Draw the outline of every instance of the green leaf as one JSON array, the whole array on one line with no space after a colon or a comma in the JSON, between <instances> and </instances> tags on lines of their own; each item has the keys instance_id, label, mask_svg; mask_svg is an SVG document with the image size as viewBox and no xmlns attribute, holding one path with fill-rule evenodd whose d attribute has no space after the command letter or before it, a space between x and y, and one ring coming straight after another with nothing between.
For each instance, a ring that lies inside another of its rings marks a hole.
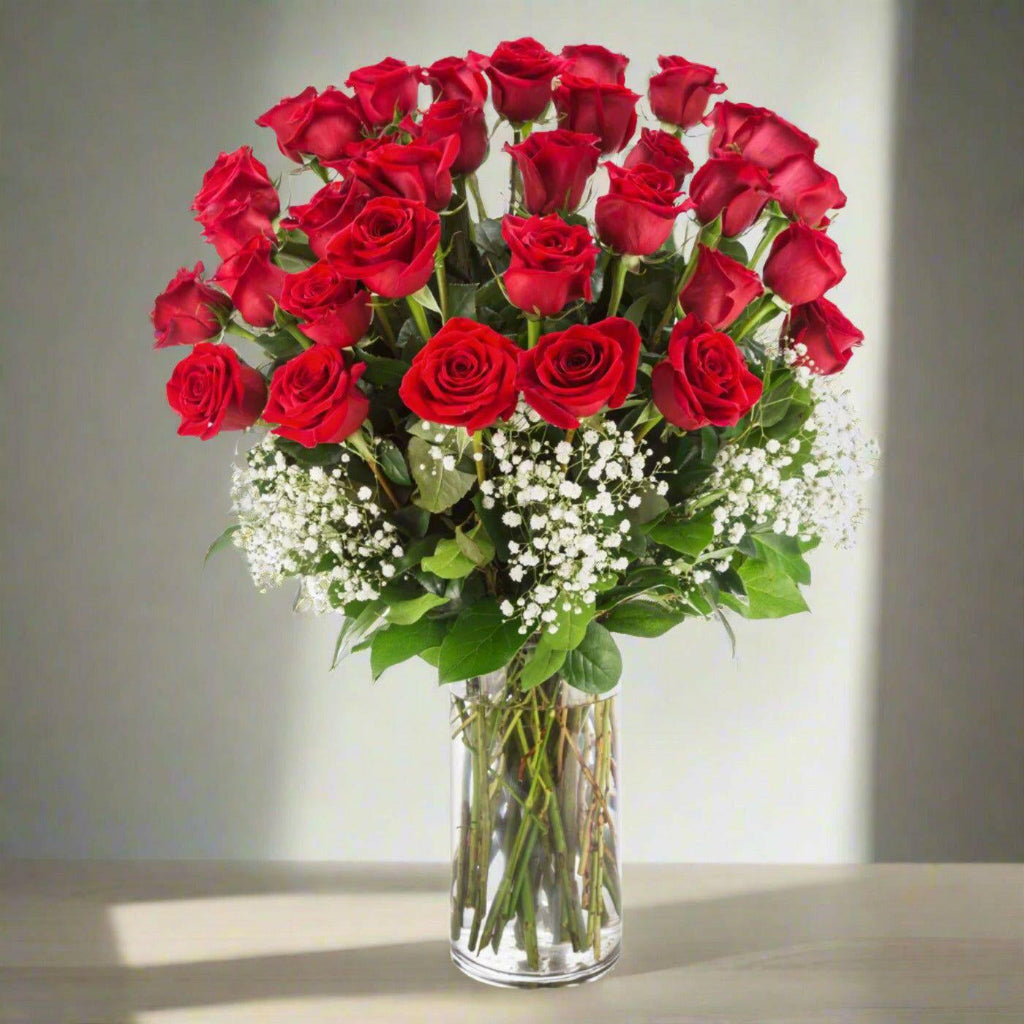
<instances>
[{"instance_id":1,"label":"green leaf","mask_svg":"<svg viewBox=\"0 0 1024 1024\"><path fill-rule=\"evenodd\" d=\"M752 539L757 552L757 557L783 572L796 582L805 585L811 582L810 568L804 559L800 543L796 538L770 533L752 535Z\"/></svg>"},{"instance_id":2,"label":"green leaf","mask_svg":"<svg viewBox=\"0 0 1024 1024\"><path fill-rule=\"evenodd\" d=\"M653 486L648 486L641 492L641 504L635 508L629 508L626 513L626 517L635 525L644 525L656 519L667 511L670 506L667 500L662 496L658 494Z\"/></svg>"},{"instance_id":3,"label":"green leaf","mask_svg":"<svg viewBox=\"0 0 1024 1024\"><path fill-rule=\"evenodd\" d=\"M439 645L427 649L419 653L419 657L431 666L436 668L439 662L441 646Z\"/></svg>"},{"instance_id":4,"label":"green leaf","mask_svg":"<svg viewBox=\"0 0 1024 1024\"><path fill-rule=\"evenodd\" d=\"M418 621L431 609L447 603L447 598L442 595L427 592L413 598L390 602L386 612L388 621L397 625L410 625Z\"/></svg>"},{"instance_id":5,"label":"green leaf","mask_svg":"<svg viewBox=\"0 0 1024 1024\"><path fill-rule=\"evenodd\" d=\"M340 464L342 456L346 451L341 444L323 444L308 448L293 440L277 437L274 441L275 447L298 463L307 466L318 466L325 467Z\"/></svg>"},{"instance_id":6,"label":"green leaf","mask_svg":"<svg viewBox=\"0 0 1024 1024\"><path fill-rule=\"evenodd\" d=\"M686 612L676 607L669 607L655 600L635 599L618 604L603 621L603 625L610 631L641 637L656 637L663 634L679 623L686 617Z\"/></svg>"},{"instance_id":7,"label":"green leaf","mask_svg":"<svg viewBox=\"0 0 1024 1024\"><path fill-rule=\"evenodd\" d=\"M478 524L469 534L465 533L460 526L456 528L455 540L461 553L477 566L483 566L488 564L495 558L495 548L482 524Z\"/></svg>"},{"instance_id":8,"label":"green leaf","mask_svg":"<svg viewBox=\"0 0 1024 1024\"><path fill-rule=\"evenodd\" d=\"M288 360L304 351L295 338L286 331L256 334L255 342L269 356L275 360Z\"/></svg>"},{"instance_id":9,"label":"green leaf","mask_svg":"<svg viewBox=\"0 0 1024 1024\"><path fill-rule=\"evenodd\" d=\"M481 221L477 224L475 233L476 245L481 252L500 260L503 256L507 258L508 248L501 233L502 220L497 218L489 218Z\"/></svg>"},{"instance_id":10,"label":"green leaf","mask_svg":"<svg viewBox=\"0 0 1024 1024\"><path fill-rule=\"evenodd\" d=\"M407 359L411 360L419 350L423 348L426 343L419 331L418 327L412 317L408 317L403 323L396 338L396 344L399 350Z\"/></svg>"},{"instance_id":11,"label":"green leaf","mask_svg":"<svg viewBox=\"0 0 1024 1024\"><path fill-rule=\"evenodd\" d=\"M758 403L756 415L760 417L759 421L762 427L770 427L780 422L786 415L790 407L795 387L795 383L792 377L787 376L780 379Z\"/></svg>"},{"instance_id":12,"label":"green leaf","mask_svg":"<svg viewBox=\"0 0 1024 1024\"><path fill-rule=\"evenodd\" d=\"M401 451L396 444L389 440L383 440L380 445L378 451L378 462L385 475L392 481L404 486L413 486L413 481L409 473L405 459Z\"/></svg>"},{"instance_id":13,"label":"green leaf","mask_svg":"<svg viewBox=\"0 0 1024 1024\"><path fill-rule=\"evenodd\" d=\"M415 301L425 308L440 315L441 311L439 304L430 290L428 285L424 285L421 289L407 297Z\"/></svg>"},{"instance_id":14,"label":"green leaf","mask_svg":"<svg viewBox=\"0 0 1024 1024\"><path fill-rule=\"evenodd\" d=\"M591 621L580 645L568 653L561 673L566 682L582 691L597 694L604 693L614 688L621 676L622 664L621 655L615 642L608 630L595 621Z\"/></svg>"},{"instance_id":15,"label":"green leaf","mask_svg":"<svg viewBox=\"0 0 1024 1024\"><path fill-rule=\"evenodd\" d=\"M723 592L720 597L722 603L750 619L778 618L808 610L807 605L796 584L785 572L763 561L747 560L737 570L746 592L747 602L743 601L735 595Z\"/></svg>"},{"instance_id":16,"label":"green leaf","mask_svg":"<svg viewBox=\"0 0 1024 1024\"><path fill-rule=\"evenodd\" d=\"M346 608L346 618L337 638L331 665L332 671L351 651L352 647L380 625L384 620L384 614L380 601L365 603L355 602Z\"/></svg>"},{"instance_id":17,"label":"green leaf","mask_svg":"<svg viewBox=\"0 0 1024 1024\"><path fill-rule=\"evenodd\" d=\"M465 284L451 283L448 288L449 296L448 307L449 318L462 317L477 320L477 311L476 302L477 286L473 284Z\"/></svg>"},{"instance_id":18,"label":"green leaf","mask_svg":"<svg viewBox=\"0 0 1024 1024\"><path fill-rule=\"evenodd\" d=\"M444 579L450 580L465 577L475 569L475 563L461 551L457 541L450 539L440 539L433 554L423 558L420 565L424 570Z\"/></svg>"},{"instance_id":19,"label":"green leaf","mask_svg":"<svg viewBox=\"0 0 1024 1024\"><path fill-rule=\"evenodd\" d=\"M204 567L214 554L224 549L233 545L233 537L241 528L241 524L236 523L229 526L212 542L208 549L204 558Z\"/></svg>"},{"instance_id":20,"label":"green leaf","mask_svg":"<svg viewBox=\"0 0 1024 1024\"><path fill-rule=\"evenodd\" d=\"M501 515L498 507L485 508L483 502L484 495L478 491L474 494L472 501L478 516L494 545L497 557L503 561L507 561L510 554L508 546L509 532L501 520Z\"/></svg>"},{"instance_id":21,"label":"green leaf","mask_svg":"<svg viewBox=\"0 0 1024 1024\"><path fill-rule=\"evenodd\" d=\"M401 360L374 355L364 351L359 353L367 368L364 374L364 379L375 385L382 387L398 387L409 368L409 364Z\"/></svg>"},{"instance_id":22,"label":"green leaf","mask_svg":"<svg viewBox=\"0 0 1024 1024\"><path fill-rule=\"evenodd\" d=\"M630 305L623 315L626 319L630 321L639 328L645 311L650 302L651 298L650 294L643 294Z\"/></svg>"},{"instance_id":23,"label":"green leaf","mask_svg":"<svg viewBox=\"0 0 1024 1024\"><path fill-rule=\"evenodd\" d=\"M692 558L697 558L711 543L714 536L712 520L707 516L699 518L679 521L669 520L662 520L649 527L647 532L654 541Z\"/></svg>"},{"instance_id":24,"label":"green leaf","mask_svg":"<svg viewBox=\"0 0 1024 1024\"><path fill-rule=\"evenodd\" d=\"M370 661L372 674L375 681L387 669L427 650L439 646L446 632L446 623L442 620L424 618L407 625L392 625L375 633L372 640Z\"/></svg>"},{"instance_id":25,"label":"green leaf","mask_svg":"<svg viewBox=\"0 0 1024 1024\"><path fill-rule=\"evenodd\" d=\"M782 441L788 440L799 432L811 414L812 408L810 404L806 404L794 398L782 417L770 426L764 428L766 437Z\"/></svg>"},{"instance_id":26,"label":"green leaf","mask_svg":"<svg viewBox=\"0 0 1024 1024\"><path fill-rule=\"evenodd\" d=\"M557 673L565 662L568 652L564 650L553 649L543 637L524 665L520 675L520 685L523 690L529 690L545 682Z\"/></svg>"},{"instance_id":27,"label":"green leaf","mask_svg":"<svg viewBox=\"0 0 1024 1024\"><path fill-rule=\"evenodd\" d=\"M468 607L460 614L442 642L438 666L440 683L444 684L458 681L496 671L504 667L524 644L526 636L519 633L520 622L518 618L506 619L494 598L487 598Z\"/></svg>"},{"instance_id":28,"label":"green leaf","mask_svg":"<svg viewBox=\"0 0 1024 1024\"><path fill-rule=\"evenodd\" d=\"M441 459L436 459L430 454L431 444L421 437L412 437L409 443L408 456L411 473L418 489L413 498L415 504L431 512L441 512L450 508L468 493L476 481L476 476L456 469L446 470Z\"/></svg>"},{"instance_id":29,"label":"green leaf","mask_svg":"<svg viewBox=\"0 0 1024 1024\"><path fill-rule=\"evenodd\" d=\"M718 242L717 249L727 256L745 265L748 263L748 255L745 248L737 239L733 238L723 237Z\"/></svg>"},{"instance_id":30,"label":"green leaf","mask_svg":"<svg viewBox=\"0 0 1024 1024\"><path fill-rule=\"evenodd\" d=\"M570 650L578 646L584 638L588 625L596 613L596 606L592 604L575 603L573 599L560 596L557 600L557 618L549 625L555 627L553 632L547 627L544 633L544 642L554 650ZM563 605L569 604L568 611Z\"/></svg>"}]
</instances>

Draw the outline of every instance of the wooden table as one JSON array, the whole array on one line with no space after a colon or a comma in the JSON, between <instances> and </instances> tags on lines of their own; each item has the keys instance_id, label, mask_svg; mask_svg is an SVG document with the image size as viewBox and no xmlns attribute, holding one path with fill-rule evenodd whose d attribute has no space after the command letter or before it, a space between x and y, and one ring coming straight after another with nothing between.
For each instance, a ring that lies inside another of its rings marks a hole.
<instances>
[{"instance_id":1,"label":"wooden table","mask_svg":"<svg viewBox=\"0 0 1024 1024\"><path fill-rule=\"evenodd\" d=\"M464 978L448 961L446 871L442 866L101 862L11 862L0 865L0 1021L38 1024L286 1022L470 1022L484 1024L585 1021L589 1024L710 1024L818 1024L984 1024L991 1021L1024 1021L1024 867L1012 865L900 866L627 866L624 956L613 973L594 985L558 991L511 991L488 988Z\"/></svg>"}]
</instances>

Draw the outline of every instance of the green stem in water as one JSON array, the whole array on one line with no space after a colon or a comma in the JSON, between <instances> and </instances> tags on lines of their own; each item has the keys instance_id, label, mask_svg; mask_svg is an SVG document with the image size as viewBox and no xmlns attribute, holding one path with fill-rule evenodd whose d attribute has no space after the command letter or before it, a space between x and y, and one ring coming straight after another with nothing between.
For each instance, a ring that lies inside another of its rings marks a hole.
<instances>
[{"instance_id":1,"label":"green stem in water","mask_svg":"<svg viewBox=\"0 0 1024 1024\"><path fill-rule=\"evenodd\" d=\"M781 218L771 218L766 228L762 238L751 257L748 264L750 268L755 268L768 248L778 235L789 226L789 221Z\"/></svg>"},{"instance_id":2,"label":"green stem in water","mask_svg":"<svg viewBox=\"0 0 1024 1024\"><path fill-rule=\"evenodd\" d=\"M624 283L628 269L626 262L622 256L615 257L612 284L607 314L608 318L616 316L623 291Z\"/></svg>"},{"instance_id":3,"label":"green stem in water","mask_svg":"<svg viewBox=\"0 0 1024 1024\"><path fill-rule=\"evenodd\" d=\"M542 323L541 318L528 316L527 319L527 346L530 350L536 345L541 333Z\"/></svg>"},{"instance_id":4,"label":"green stem in water","mask_svg":"<svg viewBox=\"0 0 1024 1024\"><path fill-rule=\"evenodd\" d=\"M424 341L429 341L432 336L424 308L420 304L417 300L410 295L406 297L406 301L412 316Z\"/></svg>"},{"instance_id":5,"label":"green stem in water","mask_svg":"<svg viewBox=\"0 0 1024 1024\"><path fill-rule=\"evenodd\" d=\"M435 269L438 285L439 302L441 313L442 325L448 320L448 289L444 258L440 246L435 253Z\"/></svg>"}]
</instances>

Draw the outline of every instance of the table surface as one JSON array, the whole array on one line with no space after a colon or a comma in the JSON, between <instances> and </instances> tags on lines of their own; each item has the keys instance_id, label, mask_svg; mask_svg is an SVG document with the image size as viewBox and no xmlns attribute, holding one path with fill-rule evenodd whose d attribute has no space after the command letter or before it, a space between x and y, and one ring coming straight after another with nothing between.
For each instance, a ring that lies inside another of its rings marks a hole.
<instances>
[{"instance_id":1,"label":"table surface","mask_svg":"<svg viewBox=\"0 0 1024 1024\"><path fill-rule=\"evenodd\" d=\"M448 961L446 869L435 865L254 864L194 862L0 862L0 1021L39 1024L334 1022L526 1022L798 1024L955 1024L1024 1020L1024 865L731 866L626 866L624 954L613 973L589 986L553 991L506 991L483 986L462 976Z\"/></svg>"}]
</instances>

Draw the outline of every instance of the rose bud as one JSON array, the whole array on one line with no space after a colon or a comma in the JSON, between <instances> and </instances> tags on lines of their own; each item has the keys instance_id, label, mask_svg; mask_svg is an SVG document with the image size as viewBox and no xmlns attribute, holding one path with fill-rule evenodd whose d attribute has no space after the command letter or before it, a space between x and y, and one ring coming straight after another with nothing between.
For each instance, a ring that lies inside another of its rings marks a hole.
<instances>
[{"instance_id":1,"label":"rose bud","mask_svg":"<svg viewBox=\"0 0 1024 1024\"><path fill-rule=\"evenodd\" d=\"M536 120L543 113L551 98L553 78L563 69L564 61L549 51L533 38L526 37L513 41L501 42L490 56L483 61L485 71L492 84L492 101L498 114L514 124L519 124Z\"/></svg>"},{"instance_id":2,"label":"rose bud","mask_svg":"<svg viewBox=\"0 0 1024 1024\"><path fill-rule=\"evenodd\" d=\"M834 303L823 297L815 302L794 306L789 316L788 329L784 332L788 337L790 346L801 344L806 350L798 359L798 363L821 375L831 375L844 369L853 354L853 348L862 344L864 334L850 322Z\"/></svg>"},{"instance_id":3,"label":"rose bud","mask_svg":"<svg viewBox=\"0 0 1024 1024\"><path fill-rule=\"evenodd\" d=\"M708 225L722 213L722 235L733 238L745 231L757 220L773 193L772 184L766 171L737 154L729 153L720 157L708 159L696 173L691 182L689 191L698 219Z\"/></svg>"},{"instance_id":4,"label":"rose bud","mask_svg":"<svg viewBox=\"0 0 1024 1024\"><path fill-rule=\"evenodd\" d=\"M277 369L272 379L264 419L275 426L271 433L295 441L308 449L320 444L339 443L357 430L365 419L369 409L369 401L356 384L366 367L364 363L349 365L341 349L328 346L316 345L288 361Z\"/></svg>"},{"instance_id":5,"label":"rose bud","mask_svg":"<svg viewBox=\"0 0 1024 1024\"><path fill-rule=\"evenodd\" d=\"M640 164L627 170L610 163L605 165L610 177L610 188L608 193L598 198L595 210L595 221L598 235L605 244L619 254L649 255L658 250L670 236L677 216L691 206L688 200L678 206L674 205L680 194L671 175L650 165Z\"/></svg>"},{"instance_id":6,"label":"rose bud","mask_svg":"<svg viewBox=\"0 0 1024 1024\"><path fill-rule=\"evenodd\" d=\"M434 143L416 139L407 144L389 143L377 146L349 162L346 173L360 181L367 190L376 195L396 196L425 203L432 210L443 210L450 201L453 189L451 169L459 153L459 135L448 135Z\"/></svg>"},{"instance_id":7,"label":"rose bud","mask_svg":"<svg viewBox=\"0 0 1024 1024\"><path fill-rule=\"evenodd\" d=\"M361 281L373 292L387 298L400 298L413 294L426 284L434 270L434 258L441 236L440 217L422 202L392 197L379 197L370 200L352 222L332 239L328 246L328 258L342 276Z\"/></svg>"},{"instance_id":8,"label":"rose bud","mask_svg":"<svg viewBox=\"0 0 1024 1024\"><path fill-rule=\"evenodd\" d=\"M641 340L638 330L628 319L611 317L590 325L582 324L574 325L563 331L542 336L533 349L519 351L519 371L517 383L529 405L547 422L562 429L577 429L582 418L594 415L604 407L619 408L631 392L635 383Z\"/></svg>"},{"instance_id":9,"label":"rose bud","mask_svg":"<svg viewBox=\"0 0 1024 1024\"><path fill-rule=\"evenodd\" d=\"M258 419L264 407L267 394L266 384L261 374L241 361L233 349L226 345L203 342L197 345L175 368L166 386L167 400L171 407L182 418L177 433L183 436L197 436L204 441L223 431L246 429Z\"/></svg>"},{"instance_id":10,"label":"rose bud","mask_svg":"<svg viewBox=\"0 0 1024 1024\"><path fill-rule=\"evenodd\" d=\"M765 285L792 305L809 303L818 299L842 280L846 273L841 261L841 255L836 243L822 231L812 229L802 224L793 224L781 233L773 243L763 273Z\"/></svg>"},{"instance_id":11,"label":"rose bud","mask_svg":"<svg viewBox=\"0 0 1024 1024\"><path fill-rule=\"evenodd\" d=\"M660 121L672 124L684 129L692 128L702 121L710 95L724 92L727 87L724 83L714 81L718 71L712 67L692 63L679 56L658 56L658 62L663 71L650 77L649 95L652 112Z\"/></svg>"},{"instance_id":12,"label":"rose bud","mask_svg":"<svg viewBox=\"0 0 1024 1024\"><path fill-rule=\"evenodd\" d=\"M306 234L313 252L320 258L325 257L327 244L335 234L350 223L370 198L370 194L360 182L351 177L343 180L332 181L315 193L307 204L289 207L289 216L281 220L281 227L290 230L299 230Z\"/></svg>"},{"instance_id":13,"label":"rose bud","mask_svg":"<svg viewBox=\"0 0 1024 1024\"><path fill-rule=\"evenodd\" d=\"M685 146L679 139L665 131L642 128L640 139L629 152L623 162L624 169L632 169L643 162L672 175L676 188L681 188L684 178L693 171L694 165Z\"/></svg>"},{"instance_id":14,"label":"rose bud","mask_svg":"<svg viewBox=\"0 0 1024 1024\"><path fill-rule=\"evenodd\" d=\"M297 96L283 99L254 122L261 127L270 127L276 134L279 148L284 155L298 162L302 162L302 154L310 154L323 161L334 160L342 156L347 145L360 139L363 134L363 121L361 108L358 102L332 86L319 95L314 87L310 86Z\"/></svg>"},{"instance_id":15,"label":"rose bud","mask_svg":"<svg viewBox=\"0 0 1024 1024\"><path fill-rule=\"evenodd\" d=\"M570 302L581 299L592 300L591 279L599 251L586 226L568 224L555 214L543 217L535 216L525 219L509 215L502 219L502 234L511 251L511 261L503 279L510 303L527 312L542 316L553 316L562 311Z\"/></svg>"},{"instance_id":16,"label":"rose bud","mask_svg":"<svg viewBox=\"0 0 1024 1024\"><path fill-rule=\"evenodd\" d=\"M641 97L622 85L599 82L563 73L558 87L553 94L560 126L571 131L596 135L600 140L601 151L606 154L622 150L635 132L637 122L636 103Z\"/></svg>"},{"instance_id":17,"label":"rose bud","mask_svg":"<svg viewBox=\"0 0 1024 1024\"><path fill-rule=\"evenodd\" d=\"M847 197L841 190L835 175L822 168L809 157L797 153L783 161L770 175L781 209L788 215L812 227L821 226L828 211L845 207Z\"/></svg>"},{"instance_id":18,"label":"rose bud","mask_svg":"<svg viewBox=\"0 0 1024 1024\"><path fill-rule=\"evenodd\" d=\"M748 370L742 354L729 335L717 331L691 313L673 327L666 358L655 366L652 373L652 395L655 405L667 421L687 431L694 431L709 425L723 427L735 425L760 399L763 388L762 380Z\"/></svg>"},{"instance_id":19,"label":"rose bud","mask_svg":"<svg viewBox=\"0 0 1024 1024\"><path fill-rule=\"evenodd\" d=\"M151 316L156 341L154 347L159 349L176 345L194 345L220 333L221 327L216 311L226 314L231 308L231 303L223 293L210 287L202 279L204 264L198 261L192 271L182 267L155 301Z\"/></svg>"},{"instance_id":20,"label":"rose bud","mask_svg":"<svg viewBox=\"0 0 1024 1024\"><path fill-rule=\"evenodd\" d=\"M405 374L399 389L400 398L412 412L428 422L463 427L470 433L491 426L498 420L508 420L515 411L518 399L516 380L518 348L511 340L483 324L466 318L454 317L414 356L411 367Z\"/></svg>"},{"instance_id":21,"label":"rose bud","mask_svg":"<svg viewBox=\"0 0 1024 1024\"><path fill-rule=\"evenodd\" d=\"M459 141L457 156L449 169L452 175L465 175L475 172L485 161L488 150L488 130L483 109L460 100L444 100L433 103L424 113L422 120L411 134L425 142L437 144L454 135Z\"/></svg>"},{"instance_id":22,"label":"rose bud","mask_svg":"<svg viewBox=\"0 0 1024 1024\"><path fill-rule=\"evenodd\" d=\"M613 52L600 45L582 44L562 47L561 56L566 62L562 73L602 83L624 85L625 81L625 70L630 60L625 55Z\"/></svg>"},{"instance_id":23,"label":"rose bud","mask_svg":"<svg viewBox=\"0 0 1024 1024\"><path fill-rule=\"evenodd\" d=\"M700 245L696 268L691 278L679 295L680 302L687 313L694 313L716 330L725 328L732 324L752 301L764 292L763 286L756 272L719 252Z\"/></svg>"},{"instance_id":24,"label":"rose bud","mask_svg":"<svg viewBox=\"0 0 1024 1024\"><path fill-rule=\"evenodd\" d=\"M389 57L375 65L364 67L353 71L344 84L353 90L362 110L366 122L373 127L382 127L403 116L416 107L418 98L420 68Z\"/></svg>"},{"instance_id":25,"label":"rose bud","mask_svg":"<svg viewBox=\"0 0 1024 1024\"><path fill-rule=\"evenodd\" d=\"M343 347L352 345L361 339L370 326L372 311L369 293L353 280L343 277L330 262L322 260L303 271L286 276L279 305L298 318L303 332L316 343Z\"/></svg>"},{"instance_id":26,"label":"rose bud","mask_svg":"<svg viewBox=\"0 0 1024 1024\"><path fill-rule=\"evenodd\" d=\"M557 129L551 131L533 132L527 139L515 146L506 143L504 149L515 161L521 175L523 186L523 202L529 212L536 215L575 211L581 203L587 182L596 170L600 155L597 136Z\"/></svg>"},{"instance_id":27,"label":"rose bud","mask_svg":"<svg viewBox=\"0 0 1024 1024\"><path fill-rule=\"evenodd\" d=\"M256 235L274 238L272 222L280 210L279 198L265 166L254 157L251 147L244 146L231 153L221 153L213 165L204 175L202 185L192 204L197 220L204 228L203 235L213 245L222 258L229 256Z\"/></svg>"},{"instance_id":28,"label":"rose bud","mask_svg":"<svg viewBox=\"0 0 1024 1024\"><path fill-rule=\"evenodd\" d=\"M234 305L248 323L254 326L268 327L274 324L274 305L280 298L286 272L271 262L272 246L269 240L262 236L255 236L245 245L221 264L212 279L228 293Z\"/></svg>"},{"instance_id":29,"label":"rose bud","mask_svg":"<svg viewBox=\"0 0 1024 1024\"><path fill-rule=\"evenodd\" d=\"M813 158L818 142L772 111L765 108L722 101L716 105L704 121L713 128L709 142L709 154L716 156L728 151L741 153L753 163L772 171L789 157L798 154Z\"/></svg>"},{"instance_id":30,"label":"rose bud","mask_svg":"<svg viewBox=\"0 0 1024 1024\"><path fill-rule=\"evenodd\" d=\"M468 58L448 57L439 60L422 70L421 75L422 80L430 85L434 100L462 100L470 106L481 107L486 101L488 93L487 79L477 67L479 56L471 54Z\"/></svg>"}]
</instances>

